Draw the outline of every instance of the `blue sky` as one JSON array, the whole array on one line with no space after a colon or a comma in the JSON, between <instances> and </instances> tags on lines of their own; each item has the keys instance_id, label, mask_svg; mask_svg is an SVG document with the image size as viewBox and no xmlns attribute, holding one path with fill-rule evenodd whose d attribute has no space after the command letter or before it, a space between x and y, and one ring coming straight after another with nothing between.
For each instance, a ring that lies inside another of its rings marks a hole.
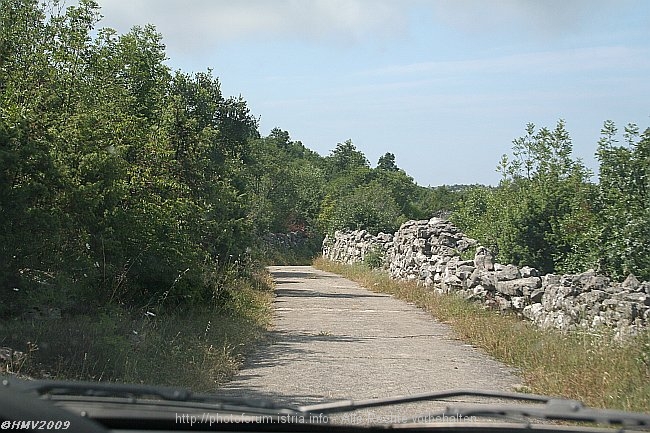
<instances>
[{"instance_id":1,"label":"blue sky","mask_svg":"<svg viewBox=\"0 0 650 433\"><path fill-rule=\"evenodd\" d=\"M594 170L598 168L593 156L603 121L613 119L621 130L630 121L644 129L650 125L650 2L645 0L497 0L235 0L99 0L104 18L100 25L126 32L132 25L154 24L163 35L170 67L188 72L213 69L226 95L242 95L260 121L260 132L266 136L274 126L288 131L292 138L325 156L340 142L351 139L374 165L383 153L394 152L398 165L422 185L497 183L500 176L494 171L501 155L510 151L512 139L523 135L526 123L551 127L562 117L573 140L574 154Z\"/></svg>"}]
</instances>

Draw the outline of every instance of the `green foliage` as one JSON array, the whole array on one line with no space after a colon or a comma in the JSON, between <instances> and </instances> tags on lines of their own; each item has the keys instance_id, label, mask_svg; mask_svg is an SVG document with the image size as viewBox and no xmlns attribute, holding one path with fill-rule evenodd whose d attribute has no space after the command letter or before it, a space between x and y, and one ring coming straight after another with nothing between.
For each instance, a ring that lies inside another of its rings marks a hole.
<instances>
[{"instance_id":1,"label":"green foliage","mask_svg":"<svg viewBox=\"0 0 650 433\"><path fill-rule=\"evenodd\" d=\"M591 175L581 162L571 158L571 142L561 120L553 131L543 128L536 132L534 125L528 125L526 135L513 141L513 158L503 155L498 168L503 177L498 188L477 187L470 189L452 216L453 220L470 235L475 237L498 254L499 261L534 266L545 272L580 272L590 268L597 268L614 278L621 279L632 273L644 280L650 279L650 181L650 128L641 134L634 123L627 126L624 133L625 146L617 145L617 130L613 122L606 120L598 146L597 156L600 163L599 184L595 185L589 181Z\"/></svg>"},{"instance_id":2,"label":"green foliage","mask_svg":"<svg viewBox=\"0 0 650 433\"><path fill-rule=\"evenodd\" d=\"M0 296L4 313L17 314L15 290L42 295L21 297L33 301L55 299L45 293L58 287L43 289L43 279L35 275L50 275L59 287L74 288L68 296L76 302L132 302L138 305L162 297L178 302L203 301L220 302L213 289L231 257L240 257L252 243L251 226L247 218L245 167L250 158L249 139L257 136L257 124L241 98L223 98L218 81L209 72L190 76L180 73L172 75L163 62L166 58L162 38L152 26L138 27L119 37L112 29L94 29L100 14L96 2L83 0L75 7L47 9L36 1L8 1L0 4L0 274Z\"/></svg>"},{"instance_id":3,"label":"green foliage","mask_svg":"<svg viewBox=\"0 0 650 433\"><path fill-rule=\"evenodd\" d=\"M373 249L366 252L365 257L364 255L363 263L371 269L377 269L382 267L384 258L382 252L378 249Z\"/></svg>"},{"instance_id":4,"label":"green foliage","mask_svg":"<svg viewBox=\"0 0 650 433\"><path fill-rule=\"evenodd\" d=\"M291 231L309 231L314 225L324 193L325 183L323 168L324 163L321 157L306 148L299 142L292 142L287 132L275 128L269 136L251 142L253 161L247 169L249 187L249 216L260 235L267 233L283 233Z\"/></svg>"},{"instance_id":5,"label":"green foliage","mask_svg":"<svg viewBox=\"0 0 650 433\"><path fill-rule=\"evenodd\" d=\"M367 230L372 233L385 232L389 233L393 232L398 228L399 208L394 198L387 194L385 189L377 180L365 185L359 185L348 193L335 197L331 195L325 197L320 217L320 223L326 232L332 233L336 230L346 228Z\"/></svg>"},{"instance_id":6,"label":"green foliage","mask_svg":"<svg viewBox=\"0 0 650 433\"><path fill-rule=\"evenodd\" d=\"M421 188L419 192L419 206L422 210L423 218L434 216L447 217L458 209L459 204L465 202L468 198L469 192L473 190L477 186L465 185L444 185L436 187Z\"/></svg>"},{"instance_id":7,"label":"green foliage","mask_svg":"<svg viewBox=\"0 0 650 433\"><path fill-rule=\"evenodd\" d=\"M534 266L544 272L578 272L597 265L595 212L593 205L596 192L595 187L589 183L590 174L580 161L571 159L571 142L563 121L559 121L554 130L542 128L537 132L532 124L527 125L526 135L513 141L513 160L504 155L499 166L503 178L498 188L473 188L452 217L469 235L473 236L497 253L499 260L505 263Z\"/></svg>"},{"instance_id":8,"label":"green foliage","mask_svg":"<svg viewBox=\"0 0 650 433\"><path fill-rule=\"evenodd\" d=\"M351 140L347 140L343 143L338 143L337 146L326 159L329 177L333 177L345 172L360 168L369 167L369 162L363 153L357 150Z\"/></svg>"},{"instance_id":9,"label":"green foliage","mask_svg":"<svg viewBox=\"0 0 650 433\"><path fill-rule=\"evenodd\" d=\"M600 162L600 183L599 196L601 232L601 255L603 268L614 277L623 278L631 273L646 280L650 279L650 128L640 135L638 126L630 123L625 129L624 138L627 146L618 146L616 136L617 130L613 122L607 121L604 125L598 147L597 156Z\"/></svg>"},{"instance_id":10,"label":"green foliage","mask_svg":"<svg viewBox=\"0 0 650 433\"><path fill-rule=\"evenodd\" d=\"M345 144L339 144L325 160L329 175L316 226L324 233L332 233L337 230L346 228L355 229L362 228L374 233L381 232L394 232L402 222L410 219L424 217L418 202L419 188L410 176L396 166L393 153L386 153L380 160L378 166L374 169L370 168L364 155L348 140Z\"/></svg>"},{"instance_id":11,"label":"green foliage","mask_svg":"<svg viewBox=\"0 0 650 433\"><path fill-rule=\"evenodd\" d=\"M377 169L385 171L398 171L399 169L396 164L395 159L395 154L388 152L380 157L377 165Z\"/></svg>"}]
</instances>

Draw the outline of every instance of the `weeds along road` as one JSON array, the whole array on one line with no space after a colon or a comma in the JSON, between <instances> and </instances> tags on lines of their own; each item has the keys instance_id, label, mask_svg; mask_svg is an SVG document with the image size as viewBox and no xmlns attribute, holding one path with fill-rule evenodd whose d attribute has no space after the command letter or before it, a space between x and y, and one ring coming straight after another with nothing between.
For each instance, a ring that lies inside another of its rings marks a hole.
<instances>
[{"instance_id":1,"label":"weeds along road","mask_svg":"<svg viewBox=\"0 0 650 433\"><path fill-rule=\"evenodd\" d=\"M308 404L333 400L377 398L462 388L512 391L520 381L512 370L476 349L455 339L450 329L422 310L390 296L372 292L345 278L307 266L278 266L269 268L276 285L274 326L266 343L260 345L247 359L239 374L218 392L223 395L268 398L288 404ZM407 412L417 416L412 407ZM396 409L387 410L392 414Z\"/></svg>"}]
</instances>

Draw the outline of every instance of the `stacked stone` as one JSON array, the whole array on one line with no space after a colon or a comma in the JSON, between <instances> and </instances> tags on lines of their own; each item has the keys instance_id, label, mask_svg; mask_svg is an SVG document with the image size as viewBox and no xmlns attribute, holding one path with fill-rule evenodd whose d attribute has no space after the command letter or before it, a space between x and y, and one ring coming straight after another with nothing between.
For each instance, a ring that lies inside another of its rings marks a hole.
<instances>
[{"instance_id":1,"label":"stacked stone","mask_svg":"<svg viewBox=\"0 0 650 433\"><path fill-rule=\"evenodd\" d=\"M333 237L326 236L323 242L323 256L334 261L350 264L363 262L367 254L371 252L378 252L382 257L387 258L386 251L392 248L393 234L380 233L376 236L372 235L365 230L356 230L354 231L336 231Z\"/></svg>"},{"instance_id":2,"label":"stacked stone","mask_svg":"<svg viewBox=\"0 0 650 433\"><path fill-rule=\"evenodd\" d=\"M305 234L301 232L290 232L288 233L268 233L262 238L265 243L270 246L278 248L291 249L295 249L300 247L306 242L307 238Z\"/></svg>"},{"instance_id":3,"label":"stacked stone","mask_svg":"<svg viewBox=\"0 0 650 433\"><path fill-rule=\"evenodd\" d=\"M428 287L437 284L445 284L447 280L452 286L455 280L449 267L455 269L468 270L464 267L473 262L460 260L460 255L471 250L477 245L477 241L466 236L452 224L448 221L436 218L429 220L409 221L403 224L394 236L393 248L387 251L388 267L392 278L404 280L416 280Z\"/></svg>"},{"instance_id":4,"label":"stacked stone","mask_svg":"<svg viewBox=\"0 0 650 433\"><path fill-rule=\"evenodd\" d=\"M623 337L636 334L640 330L650 325L650 282L641 283L632 274L622 283L616 283L592 270L576 275L560 275L548 274L543 277L542 288L544 294L539 302L525 306L522 310L524 316L542 328L556 328L561 330L610 328L615 330L618 336Z\"/></svg>"},{"instance_id":5,"label":"stacked stone","mask_svg":"<svg viewBox=\"0 0 650 433\"><path fill-rule=\"evenodd\" d=\"M322 255L332 260L347 263L361 263L370 250L383 253L385 267L394 279L416 281L439 293L456 293L495 309L516 312L542 328L599 330L604 327L615 330L616 334L622 337L633 335L650 324L650 282L640 282L632 275L623 283L616 283L592 270L577 275L541 275L539 271L527 266L521 267L496 263L492 253L473 239L466 236L450 222L439 218L428 220L408 221L393 235L381 233L377 236L372 236L364 230L337 232L333 239L325 238Z\"/></svg>"}]
</instances>

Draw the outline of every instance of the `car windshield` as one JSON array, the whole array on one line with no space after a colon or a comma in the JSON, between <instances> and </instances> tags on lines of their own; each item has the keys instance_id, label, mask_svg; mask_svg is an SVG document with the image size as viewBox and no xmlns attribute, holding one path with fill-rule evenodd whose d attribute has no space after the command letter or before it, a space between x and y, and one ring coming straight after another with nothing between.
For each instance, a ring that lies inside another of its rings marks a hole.
<instances>
[{"instance_id":1,"label":"car windshield","mask_svg":"<svg viewBox=\"0 0 650 433\"><path fill-rule=\"evenodd\" d=\"M650 425L650 185L650 4L642 0L596 2L441 0L256 1L194 0L0 0L0 378L8 403L7 390L99 419L172 415L182 424L255 416L285 417L295 423L371 424L594 421L629 426Z\"/></svg>"}]
</instances>

